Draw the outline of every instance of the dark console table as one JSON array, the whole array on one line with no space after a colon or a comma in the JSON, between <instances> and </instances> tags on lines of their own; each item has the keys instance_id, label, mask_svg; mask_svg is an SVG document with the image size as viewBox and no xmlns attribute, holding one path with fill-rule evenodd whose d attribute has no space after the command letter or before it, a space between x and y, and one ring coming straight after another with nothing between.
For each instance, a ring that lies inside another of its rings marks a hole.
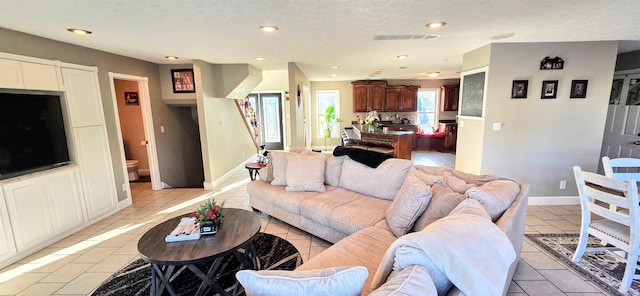
<instances>
[{"instance_id":1,"label":"dark console table","mask_svg":"<svg viewBox=\"0 0 640 296\"><path fill-rule=\"evenodd\" d=\"M260 230L261 225L259 217L255 212L231 208L225 208L225 215L221 226L215 235L202 235L200 239L176 242L165 242L164 239L178 224L181 218L189 215L184 214L165 221L148 230L141 238L138 243L138 251L141 258L151 263L152 267L152 295L162 295L165 290L171 295L177 295L169 280L171 277L181 266L185 266L203 281L195 295L205 295L209 289L222 295L228 294L212 280L216 273L224 256L233 253L242 263L240 269L247 268L259 269L259 264L253 244L253 240ZM208 270L200 270L196 265L202 262L212 262Z\"/></svg>"}]
</instances>

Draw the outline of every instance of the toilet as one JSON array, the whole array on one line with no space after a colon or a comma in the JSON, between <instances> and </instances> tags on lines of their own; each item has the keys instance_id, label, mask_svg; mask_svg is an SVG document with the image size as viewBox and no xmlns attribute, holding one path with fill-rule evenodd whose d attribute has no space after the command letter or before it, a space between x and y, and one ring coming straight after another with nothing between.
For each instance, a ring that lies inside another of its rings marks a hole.
<instances>
[{"instance_id":1,"label":"toilet","mask_svg":"<svg viewBox=\"0 0 640 296\"><path fill-rule=\"evenodd\" d=\"M139 161L135 160L126 160L126 164L128 173L128 177L129 181L134 181L139 179L138 170L139 165Z\"/></svg>"}]
</instances>

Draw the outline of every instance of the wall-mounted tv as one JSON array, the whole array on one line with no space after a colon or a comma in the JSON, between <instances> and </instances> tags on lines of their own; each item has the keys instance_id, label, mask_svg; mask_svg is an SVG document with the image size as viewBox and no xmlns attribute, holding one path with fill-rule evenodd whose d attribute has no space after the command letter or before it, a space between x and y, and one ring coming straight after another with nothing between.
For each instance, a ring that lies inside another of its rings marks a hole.
<instances>
[{"instance_id":1,"label":"wall-mounted tv","mask_svg":"<svg viewBox=\"0 0 640 296\"><path fill-rule=\"evenodd\" d=\"M0 180L51 168L66 164L70 161L64 124L60 95L56 94L21 93L5 93L0 90Z\"/></svg>"}]
</instances>

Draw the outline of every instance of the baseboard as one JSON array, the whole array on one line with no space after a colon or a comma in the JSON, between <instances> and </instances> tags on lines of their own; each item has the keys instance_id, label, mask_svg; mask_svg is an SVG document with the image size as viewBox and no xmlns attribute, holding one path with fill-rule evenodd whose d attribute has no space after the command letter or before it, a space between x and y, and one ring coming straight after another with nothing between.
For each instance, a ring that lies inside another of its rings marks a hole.
<instances>
[{"instance_id":1,"label":"baseboard","mask_svg":"<svg viewBox=\"0 0 640 296\"><path fill-rule=\"evenodd\" d=\"M255 154L244 161L234 168L229 171L225 174L214 181L212 182L207 182L206 179L203 183L204 190L212 190L221 184L232 176L237 172L240 170L246 170L245 165L246 163L251 162L255 162L256 160ZM248 177L248 172L247 175Z\"/></svg>"},{"instance_id":2,"label":"baseboard","mask_svg":"<svg viewBox=\"0 0 640 296\"><path fill-rule=\"evenodd\" d=\"M579 205L580 201L578 196L539 196L537 197L529 197L528 201L528 205Z\"/></svg>"}]
</instances>

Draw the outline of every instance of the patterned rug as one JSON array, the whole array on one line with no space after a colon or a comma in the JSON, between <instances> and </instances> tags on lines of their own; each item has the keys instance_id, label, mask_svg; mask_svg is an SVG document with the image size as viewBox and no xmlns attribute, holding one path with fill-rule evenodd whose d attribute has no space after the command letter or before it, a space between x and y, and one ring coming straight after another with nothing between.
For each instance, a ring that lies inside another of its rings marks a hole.
<instances>
[{"instance_id":1,"label":"patterned rug","mask_svg":"<svg viewBox=\"0 0 640 296\"><path fill-rule=\"evenodd\" d=\"M150 295L151 277L151 265L142 259L137 259L114 274L104 282L92 295ZM292 270L302 264L302 257L296 248L286 240L270 234L259 233L254 240L257 254L263 270ZM181 268L173 276L171 281L172 285L177 291L179 295L194 295L201 282L191 271L185 268ZM216 282L228 292L232 291L235 280L235 273L239 270L240 262L232 255L228 255L223 261L220 273L216 275ZM208 266L199 266L201 270L208 270Z\"/></svg>"},{"instance_id":2,"label":"patterned rug","mask_svg":"<svg viewBox=\"0 0 640 296\"><path fill-rule=\"evenodd\" d=\"M624 273L625 263L604 252L585 252L581 261L577 263L573 263L571 259L577 247L579 238L579 234L525 234L525 236L574 270L581 274L587 279L611 295L627 295L640 296L640 281L634 280L627 294L623 294L617 291ZM600 241L594 237L590 236L588 243L588 247L601 247Z\"/></svg>"}]
</instances>

